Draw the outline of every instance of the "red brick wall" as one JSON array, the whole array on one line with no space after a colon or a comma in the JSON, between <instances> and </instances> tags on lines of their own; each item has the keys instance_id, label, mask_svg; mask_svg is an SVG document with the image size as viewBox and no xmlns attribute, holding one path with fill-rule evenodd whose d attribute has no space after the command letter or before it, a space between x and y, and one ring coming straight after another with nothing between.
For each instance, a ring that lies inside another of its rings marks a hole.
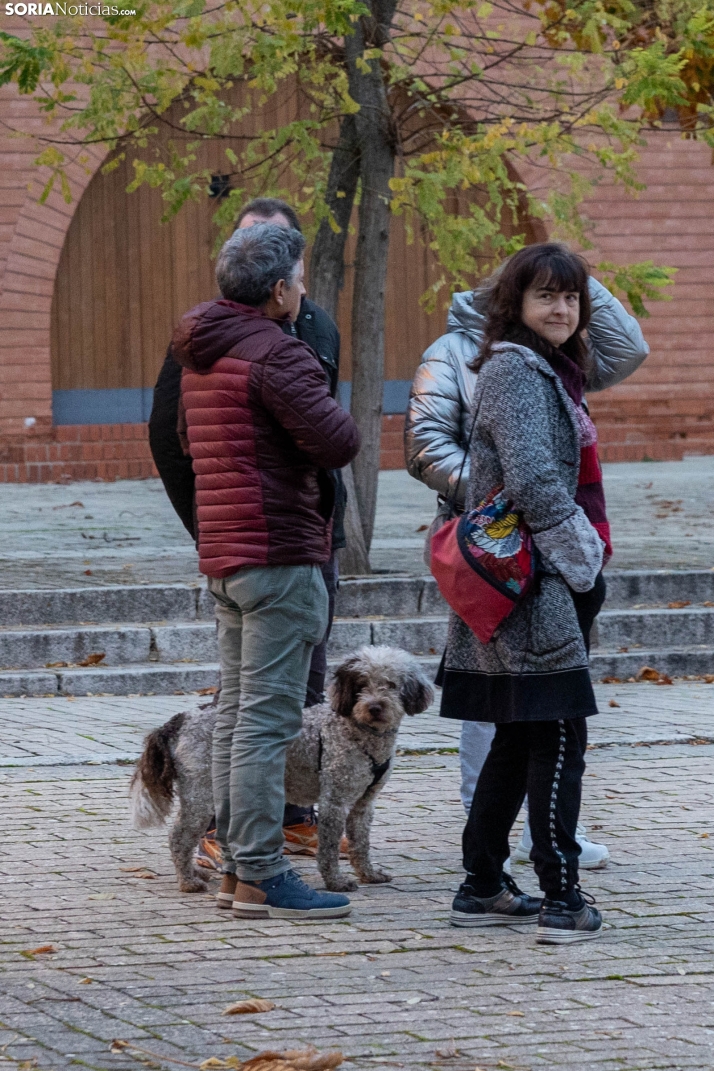
<instances>
[{"instance_id":1,"label":"red brick wall","mask_svg":"<svg viewBox=\"0 0 714 1071\"><path fill-rule=\"evenodd\" d=\"M71 205L65 203L57 187L42 206L38 198L49 175L48 169L38 169L33 163L38 150L32 139L12 137L14 129L26 133L49 129L32 101L18 94L16 85L0 87L0 444L47 437L52 427L50 345L50 312L55 275L64 238L77 203L105 154L92 147L81 153L87 164L70 163L67 171L73 198ZM27 19L14 16L3 18L3 30L26 37Z\"/></svg>"},{"instance_id":2,"label":"red brick wall","mask_svg":"<svg viewBox=\"0 0 714 1071\"><path fill-rule=\"evenodd\" d=\"M638 172L646 187L635 199L612 185L602 184L588 205L588 214L594 222L595 249L587 254L593 264L601 259L622 263L649 260L678 269L671 301L647 303L651 315L641 323L652 352L639 371L619 386L590 398L601 441L603 460L679 459L686 454L714 454L714 170L710 148L700 142L682 141L677 132L662 131L650 135L648 147L642 151Z\"/></svg>"},{"instance_id":3,"label":"red brick wall","mask_svg":"<svg viewBox=\"0 0 714 1071\"><path fill-rule=\"evenodd\" d=\"M676 132L653 133L642 156L640 174L647 187L636 199L604 182L588 204L597 248L588 254L593 263L602 258L622 263L648 258L680 269L670 302L651 304L652 317L643 324L653 352L640 371L620 386L593 398L593 412L599 428L604 460L678 458L687 453L714 453L714 170L709 149L701 143L681 140ZM18 95L14 86L0 87L0 468L0 480L49 480L61 478L114 478L152 473L145 435L90 427L81 431L52 427L49 320L56 267L73 211L102 157L89 149L90 166L69 165L73 203L67 206L57 190L40 206L37 197L47 176L33 167L36 146L8 135L13 128L31 132L43 122L31 101ZM387 417L384 424L383 467L402 467L401 417ZM24 21L9 19L3 28L22 32Z\"/></svg>"},{"instance_id":4,"label":"red brick wall","mask_svg":"<svg viewBox=\"0 0 714 1071\"><path fill-rule=\"evenodd\" d=\"M0 446L0 482L21 483L69 482L75 480L108 480L157 476L149 450L148 437L148 424L135 424L63 426L53 429L52 439L19 442Z\"/></svg>"},{"instance_id":5,"label":"red brick wall","mask_svg":"<svg viewBox=\"0 0 714 1071\"><path fill-rule=\"evenodd\" d=\"M157 476L148 445L148 424L134 424L63 426L53 429L52 438L21 441L0 446L0 483L35 483L68 482L75 480L113 480ZM404 420L403 416L384 416L381 469L398 469L404 467L404 455L402 443Z\"/></svg>"}]
</instances>

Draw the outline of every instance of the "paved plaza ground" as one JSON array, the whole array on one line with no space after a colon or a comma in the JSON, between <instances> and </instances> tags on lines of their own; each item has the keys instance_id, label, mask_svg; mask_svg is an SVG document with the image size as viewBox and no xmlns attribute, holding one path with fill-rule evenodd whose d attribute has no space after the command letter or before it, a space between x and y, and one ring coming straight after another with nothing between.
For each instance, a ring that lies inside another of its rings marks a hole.
<instances>
[{"instance_id":1,"label":"paved plaza ground","mask_svg":"<svg viewBox=\"0 0 714 1071\"><path fill-rule=\"evenodd\" d=\"M455 929L448 924L449 905L460 878L460 836L464 818L458 794L458 724L439 720L433 710L404 723L395 773L380 798L373 834L377 863L395 875L392 884L359 888L351 918L330 922L238 921L215 909L212 896L179 894L168 855L165 830L136 832L128 824L127 787L144 733L197 701L197 695L0 699L0 1070L57 1071L69 1067L122 1071L144 1066L163 1071L311 1044L343 1052L347 1071L384 1068L466 1071L649 1071L714 1068L714 818L712 776L714 753L714 684L678 680L674 685L634 684L597 685L600 715L592 721L582 816L593 838L606 841L613 858L605 870L583 874L583 887L595 896L608 926L600 940L564 949L535 945L533 928ZM6 589L198 580L194 547L170 509L158 481L1 488L0 585ZM714 457L686 461L606 466L605 476L618 568L714 567ZM421 528L433 516L434 496L402 472L383 472L372 564L383 571L421 572ZM274 1011L228 1018L220 1014L234 1000L256 996L274 1001ZM537 891L531 866L516 866L516 878L529 892ZM320 884L314 860L296 861L308 881Z\"/></svg>"},{"instance_id":2,"label":"paved plaza ground","mask_svg":"<svg viewBox=\"0 0 714 1071\"><path fill-rule=\"evenodd\" d=\"M136 583L189 582L199 579L196 553L190 538L170 506L159 479L110 483L86 482L63 485L0 485L0 508L4 522L0 528L0 587L7 589ZM707 568L714 565L714 457L693 457L680 462L625 463L604 465L604 480L615 553L610 569ZM436 495L402 470L381 472L371 563L376 571L424 573L422 527L429 524L435 513Z\"/></svg>"},{"instance_id":3,"label":"paved plaza ground","mask_svg":"<svg viewBox=\"0 0 714 1071\"><path fill-rule=\"evenodd\" d=\"M396 772L380 798L373 839L377 861L395 875L391 885L360 888L350 919L330 922L237 921L215 910L211 896L178 894L162 831L135 832L128 825L126 796L131 767L115 761L136 755L143 733L195 700L191 696L0 700L1 875L0 1065L45 1071L74 1067L107 1069L195 1067L209 1057L245 1059L264 1049L285 1049L310 1044L343 1051L348 1069L589 1069L616 1071L714 1068L714 878L712 784L714 685L681 681L670 687L644 684L598 685L601 715L592 721L583 815L593 836L607 841L613 860L606 869L582 876L603 911L608 929L599 941L567 948L536 947L532 927L480 931L450 928L447 910L460 877L459 842L463 816L458 798L457 726L426 713L405 724ZM251 996L269 998L277 1007L269 1013L227 1018L220 1014L229 1002ZM531 867L516 866L516 876L525 889L536 891ZM320 883L313 860L297 863L309 881ZM141 1048L110 1052L117 1037ZM30 954L50 944L56 952Z\"/></svg>"}]
</instances>

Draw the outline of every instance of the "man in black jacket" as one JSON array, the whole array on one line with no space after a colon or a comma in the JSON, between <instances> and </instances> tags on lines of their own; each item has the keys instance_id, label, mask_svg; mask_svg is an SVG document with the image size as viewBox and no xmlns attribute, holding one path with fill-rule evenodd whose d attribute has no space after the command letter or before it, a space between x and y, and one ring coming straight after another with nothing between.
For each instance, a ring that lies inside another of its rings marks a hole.
<instances>
[{"instance_id":1,"label":"man in black jacket","mask_svg":"<svg viewBox=\"0 0 714 1071\"><path fill-rule=\"evenodd\" d=\"M177 431L178 406L182 369L175 360L170 345L156 384L149 424L149 442L154 461L172 505L192 538L196 538L194 491L195 478L190 457L184 455ZM332 537L332 557L321 569L329 597L329 620L327 632L321 644L314 648L308 681L305 706L312 706L322 701L327 664L326 657L327 645L333 617L337 584L337 550L345 546L344 519L346 495L340 471L336 470L331 475L335 485L335 502ZM294 324L286 323L282 329L295 335L317 353L329 383L331 396L336 397L339 375L340 337L336 325L325 311L307 298L303 298L299 315ZM272 198L257 198L245 205L237 219L238 229L268 222L301 231L297 215L285 201ZM315 854L317 845L316 821L312 809L287 806L284 819L286 850L297 853ZM218 857L210 840L203 839L201 850L201 863Z\"/></svg>"}]
</instances>

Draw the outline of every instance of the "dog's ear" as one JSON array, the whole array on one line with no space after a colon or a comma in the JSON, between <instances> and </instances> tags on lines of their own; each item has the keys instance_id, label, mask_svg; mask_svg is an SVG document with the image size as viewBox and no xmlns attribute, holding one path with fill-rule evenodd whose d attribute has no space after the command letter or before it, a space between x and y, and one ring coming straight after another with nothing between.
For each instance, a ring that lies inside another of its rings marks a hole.
<instances>
[{"instance_id":1,"label":"dog's ear","mask_svg":"<svg viewBox=\"0 0 714 1071\"><path fill-rule=\"evenodd\" d=\"M329 691L332 707L336 714L345 717L350 717L357 699L358 690L357 685L358 679L356 669L358 659L352 658L346 660L337 667Z\"/></svg>"},{"instance_id":2,"label":"dog's ear","mask_svg":"<svg viewBox=\"0 0 714 1071\"><path fill-rule=\"evenodd\" d=\"M433 688L421 671L416 671L407 676L402 686L400 696L405 712L409 715L414 715L423 712L433 702L434 696Z\"/></svg>"}]
</instances>

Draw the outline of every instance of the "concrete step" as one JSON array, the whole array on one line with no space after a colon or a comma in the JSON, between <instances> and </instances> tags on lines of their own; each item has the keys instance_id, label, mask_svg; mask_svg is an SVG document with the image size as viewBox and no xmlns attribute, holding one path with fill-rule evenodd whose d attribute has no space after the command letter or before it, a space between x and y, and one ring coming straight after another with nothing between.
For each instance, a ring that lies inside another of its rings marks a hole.
<instances>
[{"instance_id":1,"label":"concrete step","mask_svg":"<svg viewBox=\"0 0 714 1071\"><path fill-rule=\"evenodd\" d=\"M213 600L205 588L199 585L125 585L107 587L36 590L0 590L0 626L82 624L117 622L157 622L165 620L181 620L214 619Z\"/></svg>"},{"instance_id":2,"label":"concrete step","mask_svg":"<svg viewBox=\"0 0 714 1071\"><path fill-rule=\"evenodd\" d=\"M72 667L64 669L0 672L0 697L26 696L119 695L147 694L166 695L196 691L217 686L219 668L217 663L201 664L164 664L140 663L115 667L101 666L89 668Z\"/></svg>"},{"instance_id":3,"label":"concrete step","mask_svg":"<svg viewBox=\"0 0 714 1071\"><path fill-rule=\"evenodd\" d=\"M48 627L37 629L0 629L0 669L67 668L59 663L77 666L92 656L103 655L102 665L112 666L149 661L164 663L218 661L215 623L195 621L161 625L135 625L123 623L115 626ZM331 657L339 657L365 644L382 644L401 647L417 655L434 655L441 652L445 644L448 619L444 616L385 619L335 619L329 651Z\"/></svg>"},{"instance_id":4,"label":"concrete step","mask_svg":"<svg viewBox=\"0 0 714 1071\"><path fill-rule=\"evenodd\" d=\"M0 671L0 697L33 696L131 695L148 694L165 695L194 692L216 686L219 678L219 668L216 662L204 663L142 663L119 666L73 667L48 669ZM714 647L672 647L663 649L644 648L627 652L599 649L591 654L591 671L595 680L611 677L623 680L635 677L642 667L650 666L672 677L714 675ZM440 653L436 655L421 655L418 660L433 680L440 661ZM332 668L337 663L334 658L329 661Z\"/></svg>"},{"instance_id":5,"label":"concrete step","mask_svg":"<svg viewBox=\"0 0 714 1071\"><path fill-rule=\"evenodd\" d=\"M714 570L651 570L605 571L607 586L606 609L656 607L666 608L668 603L675 601L689 601L696 604L714 600Z\"/></svg>"},{"instance_id":6,"label":"concrete step","mask_svg":"<svg viewBox=\"0 0 714 1071\"><path fill-rule=\"evenodd\" d=\"M597 620L597 647L612 648L637 645L651 649L687 646L714 645L714 608L692 607L679 609L607 610L601 612Z\"/></svg>"},{"instance_id":7,"label":"concrete step","mask_svg":"<svg viewBox=\"0 0 714 1071\"><path fill-rule=\"evenodd\" d=\"M643 667L648 666L672 677L700 677L714 674L714 646L692 646L653 648L649 646L626 652L608 650L599 648L591 652L590 664L593 680L600 680L610 677L625 680L635 677ZM714 709L714 691L712 697L712 706Z\"/></svg>"},{"instance_id":8,"label":"concrete step","mask_svg":"<svg viewBox=\"0 0 714 1071\"><path fill-rule=\"evenodd\" d=\"M103 666L117 666L147 662L175 663L185 661L196 663L218 661L215 626L213 622L195 622L161 626L147 626L124 624L103 627L79 626L75 628L13 629L0 630L0 669L65 668L81 665L93 656L102 655L101 662Z\"/></svg>"},{"instance_id":9,"label":"concrete step","mask_svg":"<svg viewBox=\"0 0 714 1071\"><path fill-rule=\"evenodd\" d=\"M111 667L148 662L163 664L216 662L218 658L215 626L212 621L194 621L160 625L137 625L54 627L0 630L0 670L80 668L92 656L103 655L102 666ZM600 615L593 636L593 651L630 649L635 657L638 647L650 650L714 646L714 609L693 607L679 610L607 610ZM400 647L420 657L440 655L447 640L448 617L443 615L381 618L335 618L329 649L330 658L338 658L365 644L382 644Z\"/></svg>"},{"instance_id":10,"label":"concrete step","mask_svg":"<svg viewBox=\"0 0 714 1071\"><path fill-rule=\"evenodd\" d=\"M126 623L152 623L182 621L213 621L213 599L203 585L157 584L39 590L0 590L0 626L15 626ZM388 576L342 580L337 596L336 614L341 618L438 616L448 612L432 577ZM607 571L608 609L656 607L665 608L670 601L714 602L714 570L658 571Z\"/></svg>"}]
</instances>

